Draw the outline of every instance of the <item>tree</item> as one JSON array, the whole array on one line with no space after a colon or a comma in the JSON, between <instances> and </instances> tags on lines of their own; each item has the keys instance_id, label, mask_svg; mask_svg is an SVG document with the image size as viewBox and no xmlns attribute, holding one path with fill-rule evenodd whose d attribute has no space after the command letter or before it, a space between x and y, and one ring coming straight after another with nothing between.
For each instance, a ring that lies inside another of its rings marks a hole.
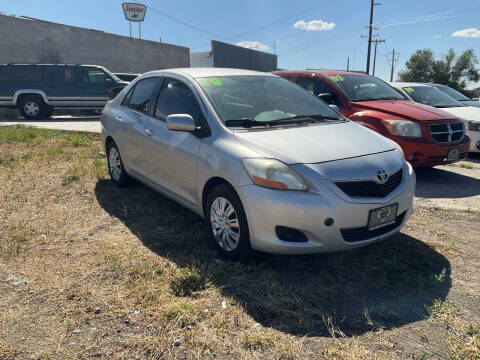
<instances>
[{"instance_id":1,"label":"tree","mask_svg":"<svg viewBox=\"0 0 480 360\"><path fill-rule=\"evenodd\" d=\"M457 57L453 49L450 49L448 53L442 58L436 59L432 50L428 49L420 49L415 52L406 63L406 70L399 71L399 81L416 82L432 82L447 85L460 91L464 90L469 82L478 82L480 79L480 71L476 66L478 63L478 59L475 55L473 49L466 50L461 55Z\"/></svg>"}]
</instances>

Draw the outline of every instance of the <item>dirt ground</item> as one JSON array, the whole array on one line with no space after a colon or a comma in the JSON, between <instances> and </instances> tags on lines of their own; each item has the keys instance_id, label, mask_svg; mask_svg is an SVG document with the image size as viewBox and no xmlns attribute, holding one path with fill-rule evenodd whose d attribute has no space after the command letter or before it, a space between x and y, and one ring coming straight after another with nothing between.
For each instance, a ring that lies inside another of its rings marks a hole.
<instances>
[{"instance_id":1,"label":"dirt ground","mask_svg":"<svg viewBox=\"0 0 480 360\"><path fill-rule=\"evenodd\" d=\"M0 359L347 359L480 359L480 215L475 209L444 207L428 202L430 185L420 189L414 215L399 235L382 242L349 252L308 256L261 256L249 262L238 263L221 260L209 242L203 222L199 217L159 194L138 183L126 189L117 189L108 179L98 135L0 126ZM418 175L420 182L439 181L437 170ZM462 168L468 176L475 179L474 169ZM480 192L474 181L470 192ZM445 188L444 198L448 198L448 184Z\"/></svg>"}]
</instances>

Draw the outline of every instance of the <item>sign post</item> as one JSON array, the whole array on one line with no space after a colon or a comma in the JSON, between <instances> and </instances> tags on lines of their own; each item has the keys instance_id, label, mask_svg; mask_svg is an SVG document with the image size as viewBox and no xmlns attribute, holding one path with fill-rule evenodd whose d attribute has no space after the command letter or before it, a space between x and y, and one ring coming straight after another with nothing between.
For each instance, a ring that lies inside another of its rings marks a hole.
<instances>
[{"instance_id":1,"label":"sign post","mask_svg":"<svg viewBox=\"0 0 480 360\"><path fill-rule=\"evenodd\" d=\"M147 7L144 5L136 3L123 3L122 6L126 20L129 21L130 37L132 37L132 29L131 22L138 22L139 33L139 37L141 40L141 22L144 21L145 16Z\"/></svg>"}]
</instances>

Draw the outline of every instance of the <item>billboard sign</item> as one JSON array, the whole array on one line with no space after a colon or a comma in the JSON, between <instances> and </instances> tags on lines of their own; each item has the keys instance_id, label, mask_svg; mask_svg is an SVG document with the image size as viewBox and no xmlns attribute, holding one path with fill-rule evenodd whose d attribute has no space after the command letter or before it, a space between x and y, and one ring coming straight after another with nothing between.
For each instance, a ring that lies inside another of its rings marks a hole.
<instances>
[{"instance_id":1,"label":"billboard sign","mask_svg":"<svg viewBox=\"0 0 480 360\"><path fill-rule=\"evenodd\" d=\"M141 4L135 3L123 3L122 5L126 20L132 21L135 22L139 22L144 21L145 16L146 12L146 6Z\"/></svg>"}]
</instances>

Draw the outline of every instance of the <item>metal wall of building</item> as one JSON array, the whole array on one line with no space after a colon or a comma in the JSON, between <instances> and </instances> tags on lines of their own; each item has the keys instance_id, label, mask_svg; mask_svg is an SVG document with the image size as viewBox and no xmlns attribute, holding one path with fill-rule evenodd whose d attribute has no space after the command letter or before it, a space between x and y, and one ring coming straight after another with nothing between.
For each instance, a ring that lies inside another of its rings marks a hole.
<instances>
[{"instance_id":1,"label":"metal wall of building","mask_svg":"<svg viewBox=\"0 0 480 360\"><path fill-rule=\"evenodd\" d=\"M150 70L180 67L190 67L189 48L174 45L116 35L96 30L70 26L39 20L0 15L0 64L11 63L71 63L101 65L114 72L125 72L142 73Z\"/></svg>"},{"instance_id":2,"label":"metal wall of building","mask_svg":"<svg viewBox=\"0 0 480 360\"><path fill-rule=\"evenodd\" d=\"M271 71L277 70L277 55L272 54L237 46L226 43L213 40L212 43L212 48L214 67L224 67L244 69L268 72Z\"/></svg>"}]
</instances>

